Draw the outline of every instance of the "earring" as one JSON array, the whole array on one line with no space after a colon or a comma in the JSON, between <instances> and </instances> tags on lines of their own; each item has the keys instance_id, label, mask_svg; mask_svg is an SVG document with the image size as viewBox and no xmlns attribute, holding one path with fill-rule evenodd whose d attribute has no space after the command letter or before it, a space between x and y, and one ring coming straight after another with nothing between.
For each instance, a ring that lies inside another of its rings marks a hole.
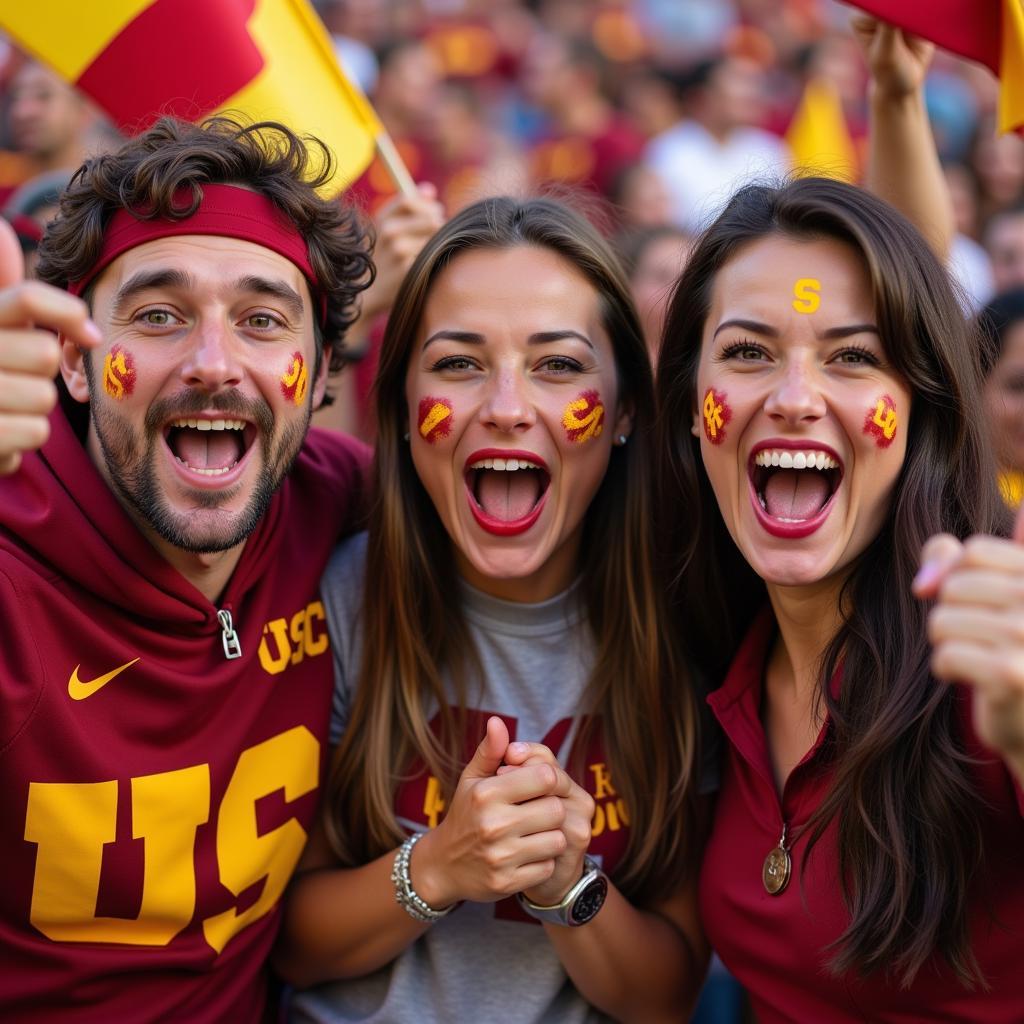
<instances>
[{"instance_id":1,"label":"earring","mask_svg":"<svg viewBox=\"0 0 1024 1024\"><path fill-rule=\"evenodd\" d=\"M410 439L410 434L411 433L407 432L403 434L403 440L407 443Z\"/></svg>"},{"instance_id":2,"label":"earring","mask_svg":"<svg viewBox=\"0 0 1024 1024\"><path fill-rule=\"evenodd\" d=\"M627 435L623 434L618 434L617 441L620 446L624 446L627 442Z\"/></svg>"}]
</instances>

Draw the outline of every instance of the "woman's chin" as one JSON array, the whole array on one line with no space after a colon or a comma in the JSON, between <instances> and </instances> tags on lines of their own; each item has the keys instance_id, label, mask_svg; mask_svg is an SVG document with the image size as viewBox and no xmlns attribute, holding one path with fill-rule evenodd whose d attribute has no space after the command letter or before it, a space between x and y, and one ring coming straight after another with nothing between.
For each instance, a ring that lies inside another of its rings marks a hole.
<instances>
[{"instance_id":1,"label":"woman's chin","mask_svg":"<svg viewBox=\"0 0 1024 1024\"><path fill-rule=\"evenodd\" d=\"M837 560L829 554L811 551L762 552L746 553L747 560L757 575L769 586L796 588L816 585L831 576L837 569Z\"/></svg>"}]
</instances>

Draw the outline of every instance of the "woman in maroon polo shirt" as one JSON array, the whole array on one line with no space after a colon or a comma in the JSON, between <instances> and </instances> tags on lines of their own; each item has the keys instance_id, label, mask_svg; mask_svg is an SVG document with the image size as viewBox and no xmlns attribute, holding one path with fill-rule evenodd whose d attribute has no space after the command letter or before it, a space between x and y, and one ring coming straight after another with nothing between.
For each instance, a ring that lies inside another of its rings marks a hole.
<instances>
[{"instance_id":1,"label":"woman in maroon polo shirt","mask_svg":"<svg viewBox=\"0 0 1024 1024\"><path fill-rule=\"evenodd\" d=\"M1015 542L994 482L974 338L938 261L907 221L881 201L851 186L812 177L777 188L754 186L742 190L697 244L670 307L659 369L661 481L667 548L676 573L674 607L698 657L724 682L708 699L728 739L718 806L701 874L701 910L713 946L751 994L760 1021L1021 1021L1024 1012L1024 610L1024 521Z\"/></svg>"}]
</instances>

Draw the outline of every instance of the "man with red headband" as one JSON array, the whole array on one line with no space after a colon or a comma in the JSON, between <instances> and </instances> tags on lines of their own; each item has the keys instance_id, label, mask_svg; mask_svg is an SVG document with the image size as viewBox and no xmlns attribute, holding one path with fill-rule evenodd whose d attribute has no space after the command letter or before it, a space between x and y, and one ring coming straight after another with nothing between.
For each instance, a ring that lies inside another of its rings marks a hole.
<instances>
[{"instance_id":1,"label":"man with red headband","mask_svg":"<svg viewBox=\"0 0 1024 1024\"><path fill-rule=\"evenodd\" d=\"M278 901L306 839L321 776L333 673L317 580L338 535L354 528L364 480L365 451L340 436L307 430L362 289L372 276L365 233L352 213L318 195L320 156L281 125L243 127L221 119L199 127L165 120L116 152L88 162L72 183L42 246L39 273L50 285L16 284L0 291L0 498L0 857L5 882L0 895L0 1019L258 1021L268 1008L263 965L278 922ZM59 330L59 343L34 324Z\"/></svg>"}]
</instances>

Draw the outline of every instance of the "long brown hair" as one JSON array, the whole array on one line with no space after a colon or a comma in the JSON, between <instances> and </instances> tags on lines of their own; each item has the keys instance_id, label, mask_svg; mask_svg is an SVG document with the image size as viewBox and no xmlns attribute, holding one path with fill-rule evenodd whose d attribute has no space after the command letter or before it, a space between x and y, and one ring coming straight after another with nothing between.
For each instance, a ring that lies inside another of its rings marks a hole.
<instances>
[{"instance_id":1,"label":"long brown hair","mask_svg":"<svg viewBox=\"0 0 1024 1024\"><path fill-rule=\"evenodd\" d=\"M375 508L370 520L362 630L363 659L350 719L328 785L328 834L343 863L360 864L391 849L402 835L392 810L396 787L413 760L420 757L450 795L462 766L461 722L469 683L478 667L463 617L443 596L457 587L451 542L416 472L403 434L407 428L406 372L431 285L453 258L469 250L537 246L559 253L591 283L601 298L603 324L613 344L622 399L635 411L629 444L613 448L607 473L586 514L580 567L582 599L597 650L585 703L597 715L631 819L629 846L616 880L629 891L666 893L691 864L690 785L695 747L695 704L686 672L663 626L660 592L654 574L651 494L653 382L641 330L623 275L606 242L584 218L554 199L491 198L464 209L429 241L406 277L389 318L376 385L377 438ZM440 707L440 738L428 728L429 711Z\"/></svg>"},{"instance_id":2,"label":"long brown hair","mask_svg":"<svg viewBox=\"0 0 1024 1024\"><path fill-rule=\"evenodd\" d=\"M818 694L831 722L827 751L835 777L810 823L810 851L832 821L837 823L839 867L850 923L834 947L833 970L886 971L907 986L931 954L941 954L965 984L983 982L969 942L967 913L972 877L983 856L969 762L964 752L954 690L930 675L925 605L909 593L923 543L934 533L1002 533L1007 525L980 416L978 344L942 268L910 223L883 202L853 186L811 177L778 187L750 186L740 191L700 239L671 300L658 374L659 509L688 509L687 518L665 517L661 534L673 575L671 598L679 628L700 639L706 668L720 678L755 610L767 602L766 590L727 534L700 456L699 444L691 435L702 334L716 275L743 247L772 233L800 239L835 238L856 248L870 276L878 324L889 361L907 381L914 395L906 454L886 523L848 575L839 598L843 624L822 655ZM834 697L826 684L841 663L842 691Z\"/></svg>"}]
</instances>

